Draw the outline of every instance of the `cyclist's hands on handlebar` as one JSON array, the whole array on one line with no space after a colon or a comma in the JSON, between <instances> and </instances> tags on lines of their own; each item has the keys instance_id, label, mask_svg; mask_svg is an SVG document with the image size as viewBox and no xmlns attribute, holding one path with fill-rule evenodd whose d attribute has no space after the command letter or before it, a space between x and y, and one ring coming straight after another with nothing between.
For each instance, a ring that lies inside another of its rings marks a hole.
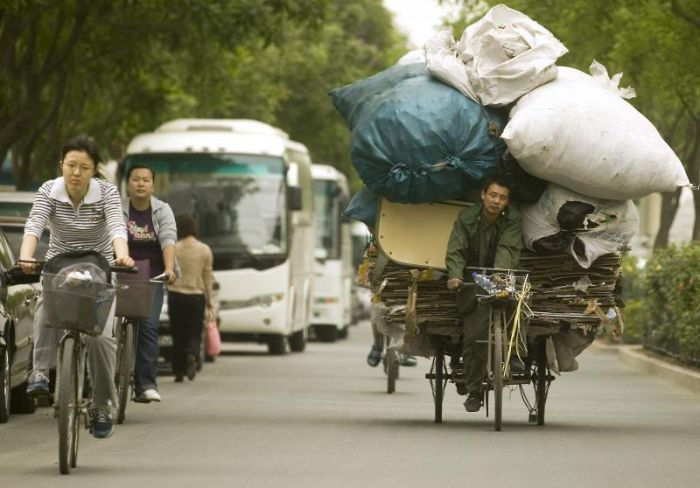
<instances>
[{"instance_id":1,"label":"cyclist's hands on handlebar","mask_svg":"<svg viewBox=\"0 0 700 488\"><path fill-rule=\"evenodd\" d=\"M126 256L117 257L115 261L115 265L118 266L122 266L128 268L133 268L135 264L135 262L130 256L126 255Z\"/></svg>"},{"instance_id":2,"label":"cyclist's hands on handlebar","mask_svg":"<svg viewBox=\"0 0 700 488\"><path fill-rule=\"evenodd\" d=\"M34 274L38 272L40 268L40 263L33 257L28 257L24 258L19 258L18 263L21 268L23 273L28 274Z\"/></svg>"},{"instance_id":3,"label":"cyclist's hands on handlebar","mask_svg":"<svg viewBox=\"0 0 700 488\"><path fill-rule=\"evenodd\" d=\"M454 290L458 288L463 285L463 283L461 279L457 278L451 278L447 280L447 288L451 290Z\"/></svg>"}]
</instances>

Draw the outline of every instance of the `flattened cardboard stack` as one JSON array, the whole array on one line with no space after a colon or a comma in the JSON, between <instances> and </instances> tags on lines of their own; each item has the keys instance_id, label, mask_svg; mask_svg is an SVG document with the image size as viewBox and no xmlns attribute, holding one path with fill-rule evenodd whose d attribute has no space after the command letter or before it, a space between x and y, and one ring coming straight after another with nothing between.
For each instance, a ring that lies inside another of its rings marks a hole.
<instances>
[{"instance_id":1,"label":"flattened cardboard stack","mask_svg":"<svg viewBox=\"0 0 700 488\"><path fill-rule=\"evenodd\" d=\"M600 314L616 306L615 289L620 272L622 253L607 254L597 259L589 269L581 268L570 254L543 255L523 250L520 268L530 271L532 317L529 330L530 335L549 334L557 333L563 325L568 328L584 326L597 327L601 321ZM456 326L461 327L461 320L457 311L454 293L446 288L446 274L438 271L432 271L416 282L416 323L423 331L445 333ZM413 284L415 276L408 267L389 262L381 276L381 299L385 305L384 318L389 327L401 328L406 322L406 313L409 291Z\"/></svg>"},{"instance_id":2,"label":"flattened cardboard stack","mask_svg":"<svg viewBox=\"0 0 700 488\"><path fill-rule=\"evenodd\" d=\"M589 325L597 327L601 320L599 313L603 313L616 306L615 291L620 272L622 253L612 253L601 256L587 269L582 268L570 254L542 255L527 251L523 251L520 262L521 268L530 271L530 281L532 286L531 301L531 308L534 314L530 322L530 334L557 332L562 325L575 326Z\"/></svg>"}]
</instances>

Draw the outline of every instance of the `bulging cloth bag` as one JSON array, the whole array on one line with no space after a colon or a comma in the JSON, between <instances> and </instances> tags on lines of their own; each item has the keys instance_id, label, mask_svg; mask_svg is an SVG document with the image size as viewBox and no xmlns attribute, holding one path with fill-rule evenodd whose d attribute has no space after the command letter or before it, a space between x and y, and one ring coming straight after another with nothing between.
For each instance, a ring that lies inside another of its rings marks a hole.
<instances>
[{"instance_id":1,"label":"bulging cloth bag","mask_svg":"<svg viewBox=\"0 0 700 488\"><path fill-rule=\"evenodd\" d=\"M628 93L618 89L619 75L610 80L604 67L594 62L592 68L595 78L573 68L560 67L558 77L553 81L537 88L520 99L510 113L510 119L502 135L510 152L528 173L591 197L615 200L626 200L639 198L654 192L670 192L681 186L689 186L689 181L681 162L648 119L621 97Z\"/></svg>"},{"instance_id":2,"label":"bulging cloth bag","mask_svg":"<svg viewBox=\"0 0 700 488\"><path fill-rule=\"evenodd\" d=\"M459 42L454 42L451 30L441 31L425 44L427 66L432 75L456 88L466 96L485 105L502 106L509 104L533 89L557 77L556 60L568 51L563 44L545 28L524 14L503 5L497 5L488 11L484 17L466 28Z\"/></svg>"},{"instance_id":3,"label":"bulging cloth bag","mask_svg":"<svg viewBox=\"0 0 700 488\"><path fill-rule=\"evenodd\" d=\"M458 91L431 77L423 63L397 65L374 76L332 91L331 95L335 107L344 118L352 133L351 144L351 157L360 177L371 191L392 201L404 203L421 203L463 198L480 185L488 173L495 171L497 162L506 148L499 136L506 118L502 112L484 107L462 95Z\"/></svg>"},{"instance_id":4,"label":"bulging cloth bag","mask_svg":"<svg viewBox=\"0 0 700 488\"><path fill-rule=\"evenodd\" d=\"M628 245L638 226L639 220L636 208L632 200L623 202L597 199L578 194L551 183L538 202L522 209L523 241L527 248L539 252L566 252L572 255L582 268L588 269L598 257L618 250Z\"/></svg>"}]
</instances>

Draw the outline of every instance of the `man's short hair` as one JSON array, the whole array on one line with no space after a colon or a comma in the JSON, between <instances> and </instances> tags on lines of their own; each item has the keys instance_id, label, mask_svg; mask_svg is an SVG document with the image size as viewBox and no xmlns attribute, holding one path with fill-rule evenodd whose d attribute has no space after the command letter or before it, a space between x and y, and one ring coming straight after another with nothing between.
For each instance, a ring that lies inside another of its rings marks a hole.
<instances>
[{"instance_id":1,"label":"man's short hair","mask_svg":"<svg viewBox=\"0 0 700 488\"><path fill-rule=\"evenodd\" d=\"M507 179L501 175L495 174L496 175L491 175L487 177L484 181L482 188L483 191L487 191L492 184L496 184L502 187L507 188L511 193L512 189L512 183Z\"/></svg>"}]
</instances>

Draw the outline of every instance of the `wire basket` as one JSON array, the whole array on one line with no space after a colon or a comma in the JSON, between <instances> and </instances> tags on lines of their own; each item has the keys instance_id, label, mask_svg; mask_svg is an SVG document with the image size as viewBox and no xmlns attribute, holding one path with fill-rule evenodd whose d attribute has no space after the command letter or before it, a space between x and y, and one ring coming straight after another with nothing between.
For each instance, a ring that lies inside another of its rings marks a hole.
<instances>
[{"instance_id":1,"label":"wire basket","mask_svg":"<svg viewBox=\"0 0 700 488\"><path fill-rule=\"evenodd\" d=\"M122 281L117 285L116 298L116 316L137 320L149 318L155 293L155 292L160 283L128 281Z\"/></svg>"},{"instance_id":2,"label":"wire basket","mask_svg":"<svg viewBox=\"0 0 700 488\"><path fill-rule=\"evenodd\" d=\"M93 336L101 335L108 321L115 294L115 289L113 285L94 281L82 282L70 279L64 274L54 274L44 273L42 280L43 301L47 319L47 326L52 328L71 329L79 330Z\"/></svg>"},{"instance_id":3,"label":"wire basket","mask_svg":"<svg viewBox=\"0 0 700 488\"><path fill-rule=\"evenodd\" d=\"M476 296L482 299L489 298L494 298L512 300L516 300L523 296L526 301L530 294L529 272L520 270L510 269L486 268L469 267L464 269L469 274L465 278L466 281L474 285L476 290Z\"/></svg>"}]
</instances>

